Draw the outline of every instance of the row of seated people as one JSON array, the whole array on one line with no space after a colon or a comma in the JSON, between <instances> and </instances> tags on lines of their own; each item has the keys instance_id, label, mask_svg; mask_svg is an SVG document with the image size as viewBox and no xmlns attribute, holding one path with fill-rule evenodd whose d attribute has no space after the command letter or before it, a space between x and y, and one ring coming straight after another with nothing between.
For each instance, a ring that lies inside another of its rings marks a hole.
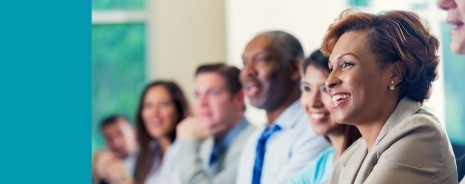
<instances>
[{"instance_id":1,"label":"row of seated people","mask_svg":"<svg viewBox=\"0 0 465 184\"><path fill-rule=\"evenodd\" d=\"M295 37L288 33L280 31L259 32L246 46L243 53L243 70L223 64L209 64L198 67L195 73L195 100L192 111L180 87L173 82L161 80L148 84L141 94L136 116L136 130L137 146L128 146L130 141L108 141L109 150L103 150L94 157L93 177L96 182L121 183L184 183L251 184L312 183L373 183L377 184L400 183L458 183L463 177L464 163L455 159L449 140L438 119L422 107L422 103L430 97L432 82L437 78L438 54L439 42L415 13L404 11L389 11L378 14L372 14L347 9L329 27L320 48L304 59L303 47ZM266 111L267 122L264 127L255 127L244 117L246 97L253 106ZM128 127L127 121L120 117L109 118L123 127ZM107 123L102 123L102 130L105 138L109 131ZM453 51L465 54L465 40L462 45ZM438 4L446 9L446 5Z\"/></svg>"}]
</instances>

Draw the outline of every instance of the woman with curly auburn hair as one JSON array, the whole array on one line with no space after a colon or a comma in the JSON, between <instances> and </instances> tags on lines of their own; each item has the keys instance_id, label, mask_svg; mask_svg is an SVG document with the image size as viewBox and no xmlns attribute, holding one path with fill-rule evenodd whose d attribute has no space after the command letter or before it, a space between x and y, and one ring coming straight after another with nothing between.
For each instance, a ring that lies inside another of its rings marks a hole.
<instances>
[{"instance_id":1,"label":"woman with curly auburn hair","mask_svg":"<svg viewBox=\"0 0 465 184\"><path fill-rule=\"evenodd\" d=\"M363 137L347 149L336 164L330 183L368 183L381 184L394 183L398 184L407 183L457 183L456 165L449 140L439 121L433 114L422 108L421 104L429 97L432 83L437 77L438 58L437 54L439 42L430 32L417 14L405 11L388 11L377 14L373 14L352 10L345 10L340 16L329 28L323 40L322 47L322 52L330 57L329 62L330 74L326 82L326 87L332 99L330 110L333 114L335 121L339 123L356 125Z\"/></svg>"}]
</instances>

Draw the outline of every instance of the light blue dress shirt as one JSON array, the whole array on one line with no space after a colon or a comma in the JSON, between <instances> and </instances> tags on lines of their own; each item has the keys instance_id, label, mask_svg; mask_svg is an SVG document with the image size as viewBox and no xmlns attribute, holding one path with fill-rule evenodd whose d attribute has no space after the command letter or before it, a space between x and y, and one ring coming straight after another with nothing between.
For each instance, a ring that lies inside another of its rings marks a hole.
<instances>
[{"instance_id":1,"label":"light blue dress shirt","mask_svg":"<svg viewBox=\"0 0 465 184\"><path fill-rule=\"evenodd\" d=\"M232 141L245 129L246 129L249 123L245 117L243 116L242 116L239 123L235 125L232 129L229 130L222 140L220 145L222 149L223 148L226 148L230 146Z\"/></svg>"},{"instance_id":2,"label":"light blue dress shirt","mask_svg":"<svg viewBox=\"0 0 465 184\"><path fill-rule=\"evenodd\" d=\"M322 136L317 135L313 132L308 119L300 105L300 100L296 100L280 114L275 123L279 125L282 129L271 136L266 143L266 152L264 158L261 177L261 183L266 184L280 184L287 183L289 179L313 160L327 148L330 146L329 142ZM248 184L252 182L253 170L256 154L256 149L258 140L265 128L261 128L252 133L242 151L238 169L236 184Z\"/></svg>"},{"instance_id":3,"label":"light blue dress shirt","mask_svg":"<svg viewBox=\"0 0 465 184\"><path fill-rule=\"evenodd\" d=\"M332 147L330 147L318 157L318 159L311 163L306 167L303 169L288 182L288 184L320 184L329 179L333 170L334 166L334 159L336 155L335 149Z\"/></svg>"},{"instance_id":4,"label":"light blue dress shirt","mask_svg":"<svg viewBox=\"0 0 465 184\"><path fill-rule=\"evenodd\" d=\"M240 121L225 134L222 139L216 140L213 136L203 141L195 139L179 140L180 146L179 154L180 154L177 167L179 171L178 175L183 184L203 184L207 183L216 184L234 184L237 176L237 168L241 151L249 135L254 132L255 128L251 125L249 123L245 117L242 117ZM212 155L215 151L215 149L217 154L213 160Z\"/></svg>"},{"instance_id":5,"label":"light blue dress shirt","mask_svg":"<svg viewBox=\"0 0 465 184\"><path fill-rule=\"evenodd\" d=\"M212 148L212 152L209 159L208 166L210 167L217 163L216 162L218 158L219 155L223 155L227 148L229 148L232 142L244 129L246 129L249 123L244 116L242 116L239 123L236 124L233 128L228 131L220 142L214 139L212 142L213 144Z\"/></svg>"}]
</instances>

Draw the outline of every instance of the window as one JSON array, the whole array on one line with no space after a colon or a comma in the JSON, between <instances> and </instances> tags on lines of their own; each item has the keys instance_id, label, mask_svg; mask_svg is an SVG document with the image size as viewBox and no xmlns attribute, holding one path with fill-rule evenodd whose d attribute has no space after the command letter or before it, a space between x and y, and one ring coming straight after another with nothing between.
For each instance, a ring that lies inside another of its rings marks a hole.
<instances>
[{"instance_id":1,"label":"window","mask_svg":"<svg viewBox=\"0 0 465 184\"><path fill-rule=\"evenodd\" d=\"M134 116L139 96L146 79L145 69L146 57L145 51L146 45L146 23L143 0L93 0L92 3L92 106L92 154L97 150L105 146L103 138L100 132L100 121L106 116L116 113L126 115L133 124Z\"/></svg>"}]
</instances>

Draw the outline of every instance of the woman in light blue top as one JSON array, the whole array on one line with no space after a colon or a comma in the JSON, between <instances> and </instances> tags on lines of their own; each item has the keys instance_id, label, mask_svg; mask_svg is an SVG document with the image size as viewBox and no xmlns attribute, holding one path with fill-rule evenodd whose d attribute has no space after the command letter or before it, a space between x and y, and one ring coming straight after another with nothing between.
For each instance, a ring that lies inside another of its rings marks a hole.
<instances>
[{"instance_id":1,"label":"woman in light blue top","mask_svg":"<svg viewBox=\"0 0 465 184\"><path fill-rule=\"evenodd\" d=\"M333 120L332 115L328 109L332 99L326 91L325 82L329 74L328 61L328 57L324 56L319 50L315 50L303 63L303 71L304 75L302 79L301 88L302 92L301 99L301 104L310 120L314 131L317 134L324 135L331 142L333 146L324 151L319 157L298 173L288 182L291 184L316 184L325 182L331 175L334 163L344 150L350 146L354 142L362 136L355 126L350 125L338 124Z\"/></svg>"}]
</instances>

